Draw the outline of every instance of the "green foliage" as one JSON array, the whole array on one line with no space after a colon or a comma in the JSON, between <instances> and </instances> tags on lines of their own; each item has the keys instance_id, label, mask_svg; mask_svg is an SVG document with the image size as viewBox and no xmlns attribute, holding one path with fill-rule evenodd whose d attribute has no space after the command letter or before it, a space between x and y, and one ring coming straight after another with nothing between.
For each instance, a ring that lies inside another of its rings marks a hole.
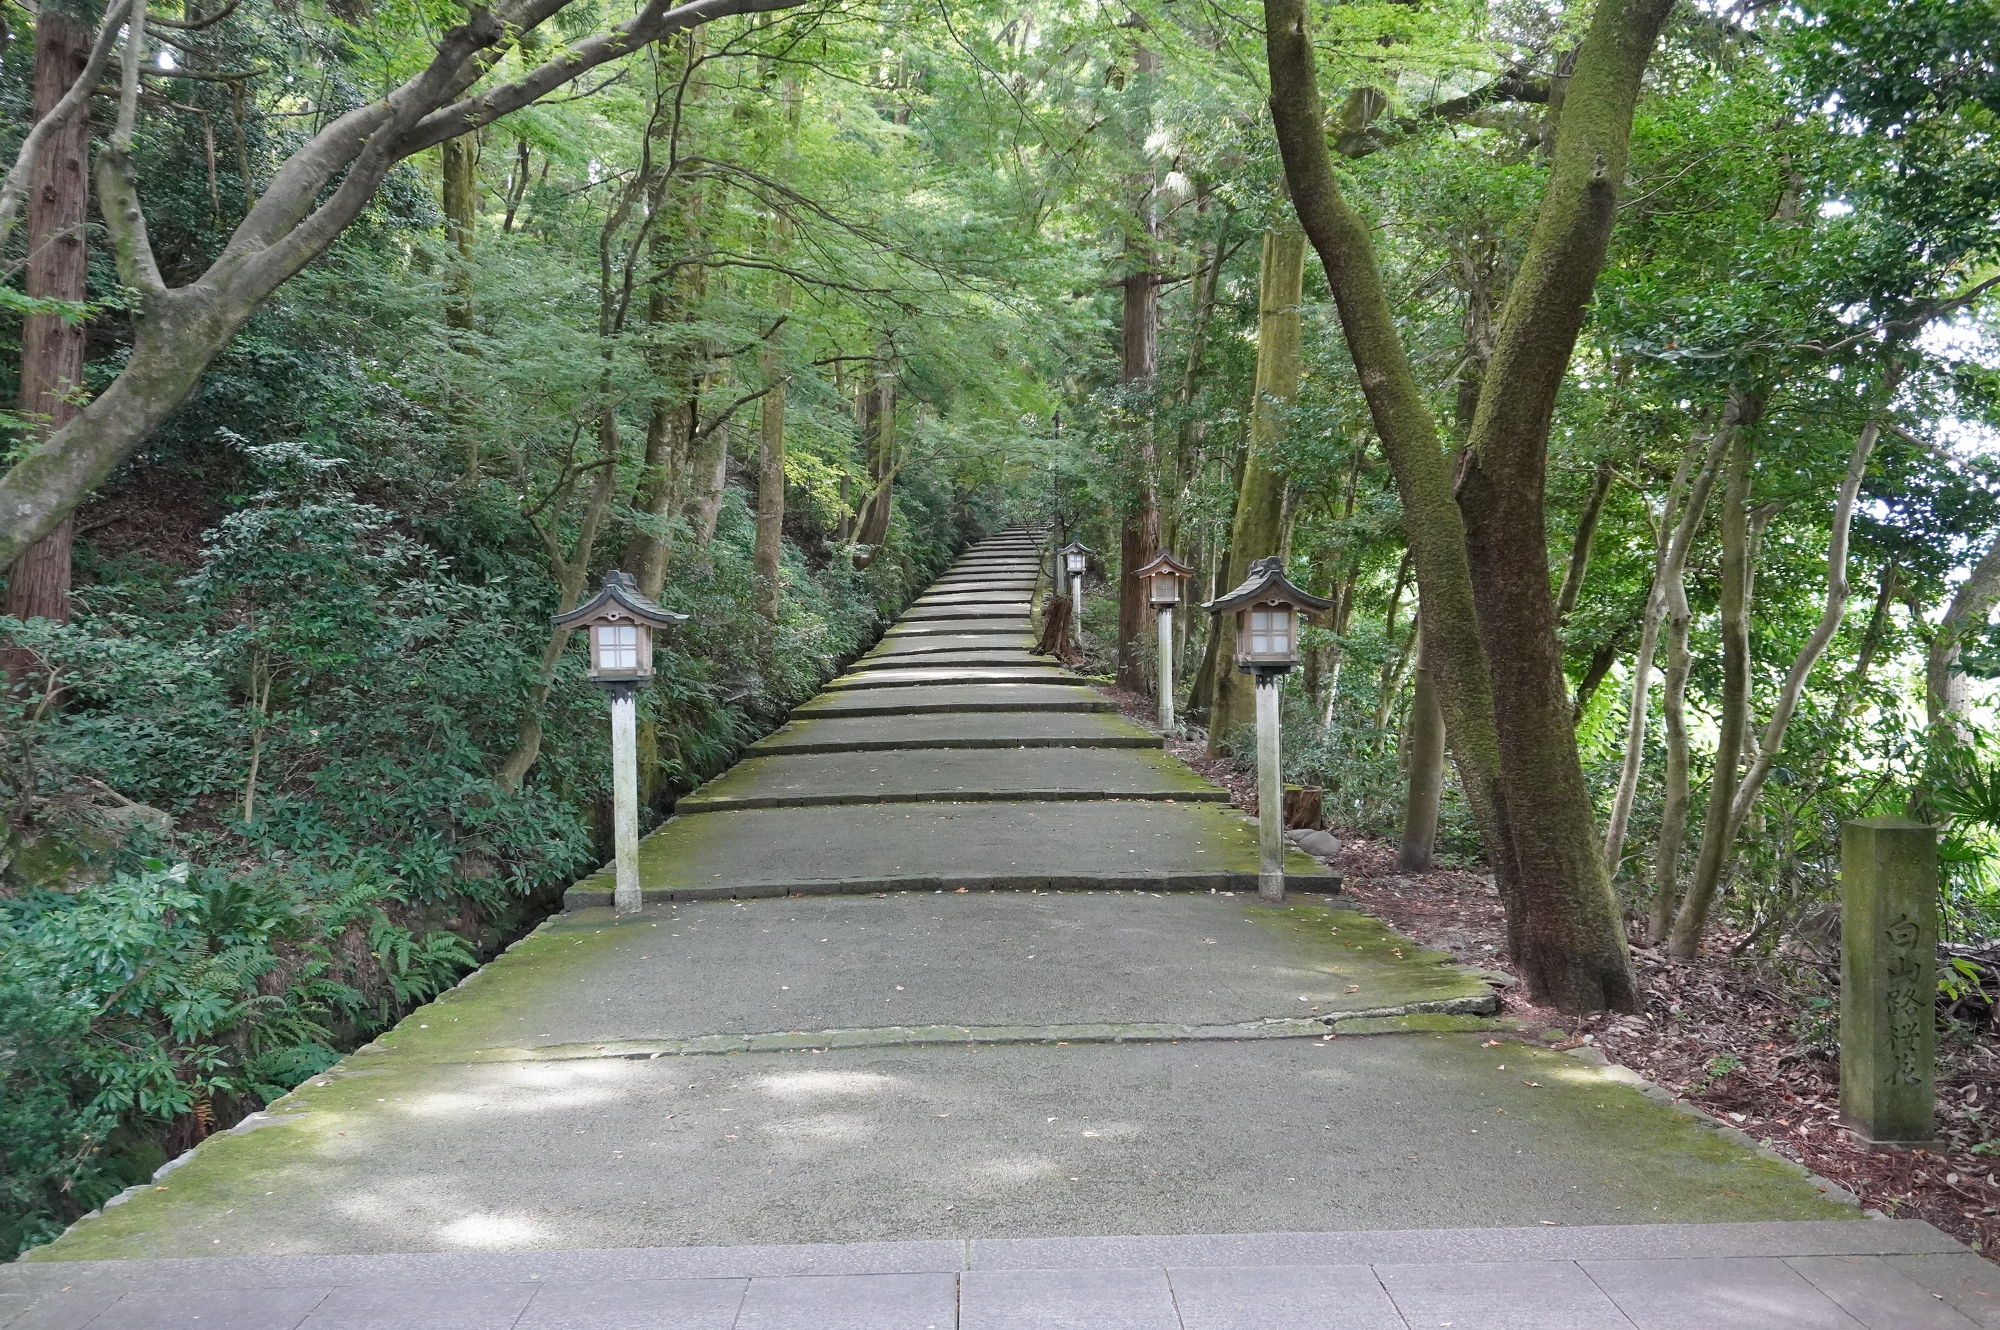
<instances>
[{"instance_id":1,"label":"green foliage","mask_svg":"<svg viewBox=\"0 0 2000 1330\"><path fill-rule=\"evenodd\" d=\"M464 940L445 930L416 931L400 922L409 902L381 880L353 872L192 870L154 860L78 894L35 891L0 901L0 1199L0 1244L10 1250L53 1236L63 1218L100 1203L133 1179L115 1148L122 1131L185 1120L211 1123L230 1103L262 1104L333 1062L344 1039L380 1028L391 1016L449 986L473 958Z\"/></svg>"}]
</instances>

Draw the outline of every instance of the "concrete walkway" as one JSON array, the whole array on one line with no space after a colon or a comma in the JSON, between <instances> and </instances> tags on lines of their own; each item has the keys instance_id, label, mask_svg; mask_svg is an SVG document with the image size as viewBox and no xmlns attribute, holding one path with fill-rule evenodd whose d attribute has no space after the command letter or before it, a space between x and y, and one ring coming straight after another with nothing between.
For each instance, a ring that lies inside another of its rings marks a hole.
<instances>
[{"instance_id":1,"label":"concrete walkway","mask_svg":"<svg viewBox=\"0 0 2000 1330\"><path fill-rule=\"evenodd\" d=\"M1487 983L1341 904L1316 862L1294 860L1291 902L1256 904L1252 824L1080 682L1026 654L1026 630L914 617L646 841L646 909L617 920L599 876L579 882L564 913L394 1030L15 1266L0 1268L0 1330L141 1327L732 1327L738 1330L1318 1327L1950 1327L2000 1324L1987 1265L1924 1225L1865 1221L1837 1192L1613 1067L1518 1039L1497 1020ZM1034 541L1005 535L982 545L927 597L955 610L953 587L1007 583L1000 607L1026 623Z\"/></svg>"}]
</instances>

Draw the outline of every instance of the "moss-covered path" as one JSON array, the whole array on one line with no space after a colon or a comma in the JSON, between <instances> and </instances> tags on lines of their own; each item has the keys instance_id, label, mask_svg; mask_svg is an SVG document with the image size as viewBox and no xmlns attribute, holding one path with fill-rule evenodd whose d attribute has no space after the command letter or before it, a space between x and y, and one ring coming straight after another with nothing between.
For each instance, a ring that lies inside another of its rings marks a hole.
<instances>
[{"instance_id":1,"label":"moss-covered path","mask_svg":"<svg viewBox=\"0 0 2000 1330\"><path fill-rule=\"evenodd\" d=\"M906 619L879 647L646 841L644 911L614 919L598 877L577 884L569 909L401 1026L34 1255L41 1262L209 1256L249 1258L807 1243L1839 1219L1856 1213L1795 1167L1754 1150L1613 1069L1516 1040L1495 1020L1486 983L1329 897L1318 864L1300 860L1285 907L1256 904L1251 825L1146 732L1104 711L1096 692L1026 653L1035 559L1030 538L1004 535L975 551L925 599L927 609L980 586L981 615Z\"/></svg>"}]
</instances>

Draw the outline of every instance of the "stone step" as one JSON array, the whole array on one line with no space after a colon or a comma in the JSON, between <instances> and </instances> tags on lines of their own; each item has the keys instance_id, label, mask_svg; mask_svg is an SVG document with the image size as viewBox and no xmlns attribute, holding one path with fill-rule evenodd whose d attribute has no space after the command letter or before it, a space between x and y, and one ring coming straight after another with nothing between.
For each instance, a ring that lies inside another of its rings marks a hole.
<instances>
[{"instance_id":1,"label":"stone step","mask_svg":"<svg viewBox=\"0 0 2000 1330\"><path fill-rule=\"evenodd\" d=\"M1120 748L1161 748L1161 736L1112 714L950 713L902 718L825 718L791 720L747 750L748 756L784 753L841 751L874 752L932 748L993 749L1049 747Z\"/></svg>"},{"instance_id":2,"label":"stone step","mask_svg":"<svg viewBox=\"0 0 2000 1330\"><path fill-rule=\"evenodd\" d=\"M913 622L900 622L885 632L885 639L921 636L947 636L986 635L1008 637L1032 643L1032 623L1026 615L1006 617L974 617L962 616L938 619L924 619Z\"/></svg>"},{"instance_id":3,"label":"stone step","mask_svg":"<svg viewBox=\"0 0 2000 1330\"><path fill-rule=\"evenodd\" d=\"M1114 705L1090 688L1059 681L1003 684L928 684L874 688L854 688L829 692L792 710L793 718L877 716L888 717L951 713L1110 713Z\"/></svg>"},{"instance_id":4,"label":"stone step","mask_svg":"<svg viewBox=\"0 0 2000 1330\"><path fill-rule=\"evenodd\" d=\"M1028 619L1028 609L1025 600L1008 604L974 603L956 603L934 604L915 603L896 620L899 625L938 620L963 619L985 620Z\"/></svg>"},{"instance_id":5,"label":"stone step","mask_svg":"<svg viewBox=\"0 0 2000 1330\"><path fill-rule=\"evenodd\" d=\"M1056 664L1051 658L1033 655L1028 649L999 646L982 650L977 648L949 648L927 652L873 653L855 660L850 672L862 672L914 668L939 668L957 666L1000 668L1055 668Z\"/></svg>"},{"instance_id":6,"label":"stone step","mask_svg":"<svg viewBox=\"0 0 2000 1330\"><path fill-rule=\"evenodd\" d=\"M997 803L907 803L733 810L673 818L640 843L640 875L646 902L888 891L1082 889L1255 890L1258 869L1255 825L1227 804L1052 800ZM602 869L572 886L564 903L571 910L611 903L612 873ZM1307 891L1330 876L1319 862L1293 853L1286 867L1296 889Z\"/></svg>"},{"instance_id":7,"label":"stone step","mask_svg":"<svg viewBox=\"0 0 2000 1330\"><path fill-rule=\"evenodd\" d=\"M912 602L912 608L929 608L959 606L1004 606L1025 612L1033 599L1030 592L1010 589L992 590L964 590L955 589L922 596Z\"/></svg>"},{"instance_id":8,"label":"stone step","mask_svg":"<svg viewBox=\"0 0 2000 1330\"><path fill-rule=\"evenodd\" d=\"M1039 579L1011 574L967 575L942 578L932 584L924 594L935 594L947 591L1013 591L1031 593L1038 584Z\"/></svg>"},{"instance_id":9,"label":"stone step","mask_svg":"<svg viewBox=\"0 0 2000 1330\"><path fill-rule=\"evenodd\" d=\"M1133 799L1224 803L1227 792L1195 775L1174 758L1158 749L1035 748L999 750L925 749L892 754L839 752L763 756L747 759L678 802L677 814L755 807L798 807L893 801L1000 801L1076 799Z\"/></svg>"},{"instance_id":10,"label":"stone step","mask_svg":"<svg viewBox=\"0 0 2000 1330\"><path fill-rule=\"evenodd\" d=\"M829 682L825 691L835 693L856 689L904 688L933 685L956 684L962 685L1079 684L1077 676L1048 664L1020 666L932 666L886 665L867 661L854 672Z\"/></svg>"},{"instance_id":11,"label":"stone step","mask_svg":"<svg viewBox=\"0 0 2000 1330\"><path fill-rule=\"evenodd\" d=\"M893 632L861 659L873 661L892 656L911 656L971 652L985 653L1028 652L1036 640L1030 632L1008 631L953 634L922 633L918 634L897 634Z\"/></svg>"}]
</instances>

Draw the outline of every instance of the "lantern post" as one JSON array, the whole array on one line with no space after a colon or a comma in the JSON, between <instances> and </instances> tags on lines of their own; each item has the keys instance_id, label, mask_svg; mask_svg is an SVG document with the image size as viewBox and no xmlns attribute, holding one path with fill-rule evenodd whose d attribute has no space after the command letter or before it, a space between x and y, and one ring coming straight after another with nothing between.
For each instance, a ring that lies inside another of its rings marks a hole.
<instances>
[{"instance_id":1,"label":"lantern post","mask_svg":"<svg viewBox=\"0 0 2000 1330\"><path fill-rule=\"evenodd\" d=\"M1078 641L1082 639L1083 593L1083 581L1089 557L1093 552L1079 541L1073 541L1060 551L1064 567L1069 576L1073 615Z\"/></svg>"},{"instance_id":2,"label":"lantern post","mask_svg":"<svg viewBox=\"0 0 2000 1330\"><path fill-rule=\"evenodd\" d=\"M686 622L688 616L670 612L641 594L630 574L614 571L606 573L600 590L590 601L552 619L555 627L587 629L590 647L590 680L606 692L610 706L614 808L614 910L620 914L636 913L641 907L642 891L638 873L638 784L636 728L636 695L653 674L653 634L656 629Z\"/></svg>"},{"instance_id":3,"label":"lantern post","mask_svg":"<svg viewBox=\"0 0 2000 1330\"><path fill-rule=\"evenodd\" d=\"M1158 668L1157 677L1159 725L1163 734L1171 734L1175 727L1175 688L1174 613L1182 594L1182 583L1193 575L1194 568L1180 562L1166 549L1161 548L1150 562L1135 570L1131 575L1144 581L1150 602L1156 610L1158 634Z\"/></svg>"},{"instance_id":4,"label":"lantern post","mask_svg":"<svg viewBox=\"0 0 2000 1330\"><path fill-rule=\"evenodd\" d=\"M1331 608L1332 601L1306 593L1289 582L1280 557L1254 560L1244 583L1203 606L1213 614L1232 612L1238 614L1236 668L1255 677L1255 707L1258 768L1259 855L1259 898L1281 901L1285 895L1284 789L1281 756L1279 687L1282 677L1300 662L1299 631L1305 616Z\"/></svg>"}]
</instances>

